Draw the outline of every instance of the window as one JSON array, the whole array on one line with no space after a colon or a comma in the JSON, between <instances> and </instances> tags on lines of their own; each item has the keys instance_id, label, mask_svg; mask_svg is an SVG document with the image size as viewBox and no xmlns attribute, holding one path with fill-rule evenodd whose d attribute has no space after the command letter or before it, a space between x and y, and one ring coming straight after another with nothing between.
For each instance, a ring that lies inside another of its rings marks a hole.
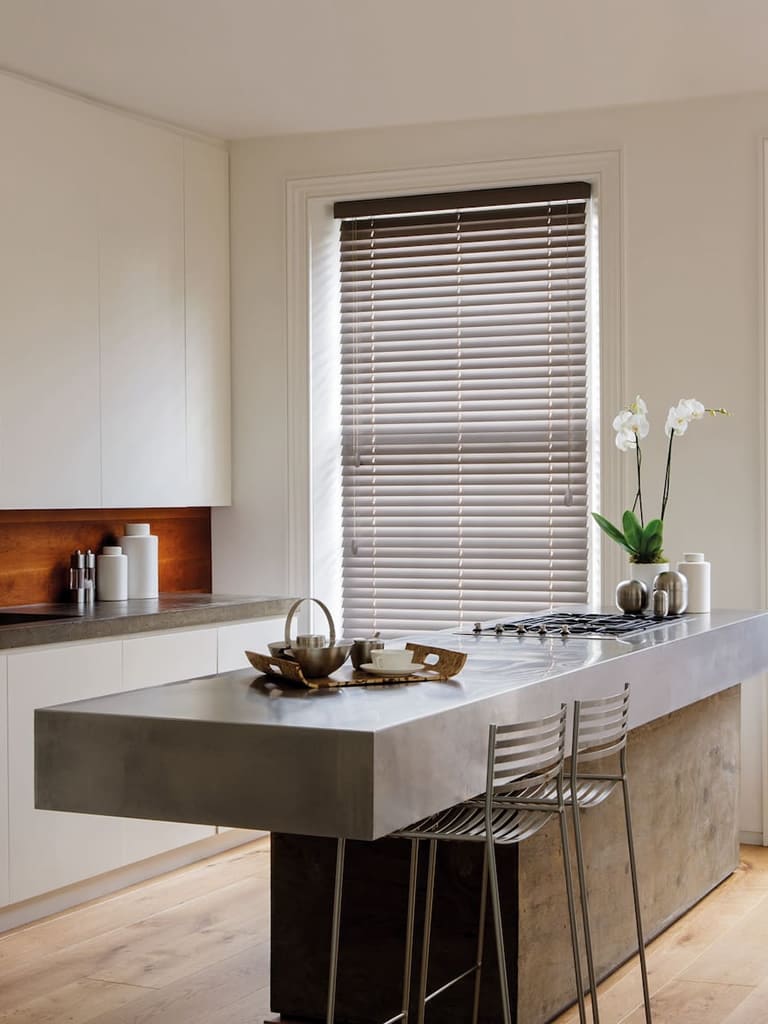
<instances>
[{"instance_id":1,"label":"window","mask_svg":"<svg viewBox=\"0 0 768 1024\"><path fill-rule=\"evenodd\" d=\"M335 204L334 213L340 219L343 578L343 629L348 636L375 628L388 635L588 599L588 459L587 232L590 186L574 183Z\"/></svg>"}]
</instances>

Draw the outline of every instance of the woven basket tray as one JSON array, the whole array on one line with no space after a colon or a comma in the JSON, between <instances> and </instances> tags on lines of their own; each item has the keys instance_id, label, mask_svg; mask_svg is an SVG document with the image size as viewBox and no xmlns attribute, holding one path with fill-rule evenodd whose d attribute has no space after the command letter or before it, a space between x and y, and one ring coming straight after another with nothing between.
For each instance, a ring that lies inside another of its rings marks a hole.
<instances>
[{"instance_id":1,"label":"woven basket tray","mask_svg":"<svg viewBox=\"0 0 768 1024\"><path fill-rule=\"evenodd\" d=\"M385 685L426 681L445 681L457 675L466 664L466 653L412 643L407 643L405 648L413 653L415 662L427 666L421 672L412 674L378 676L367 672L354 670L350 664L342 666L333 676L318 678L306 678L297 662L288 658L278 658L245 650L246 656L254 668L268 676L280 678L310 689L374 685Z\"/></svg>"}]
</instances>

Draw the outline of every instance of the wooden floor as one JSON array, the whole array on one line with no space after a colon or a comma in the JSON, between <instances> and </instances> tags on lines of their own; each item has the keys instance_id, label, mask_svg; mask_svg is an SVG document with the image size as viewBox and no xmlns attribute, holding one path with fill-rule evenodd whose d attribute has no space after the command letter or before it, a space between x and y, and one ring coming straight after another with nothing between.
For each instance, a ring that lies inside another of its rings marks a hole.
<instances>
[{"instance_id":1,"label":"wooden floor","mask_svg":"<svg viewBox=\"0 0 768 1024\"><path fill-rule=\"evenodd\" d=\"M0 936L0 1024L255 1024L275 1018L269 1013L268 968L268 844L263 840ZM768 1020L768 848L743 847L741 866L737 873L647 948L655 1024L766 1024ZM637 963L628 963L601 987L601 1021L605 1024L643 1024ZM573 1010L559 1018L557 1024L573 1024L579 1017Z\"/></svg>"}]
</instances>

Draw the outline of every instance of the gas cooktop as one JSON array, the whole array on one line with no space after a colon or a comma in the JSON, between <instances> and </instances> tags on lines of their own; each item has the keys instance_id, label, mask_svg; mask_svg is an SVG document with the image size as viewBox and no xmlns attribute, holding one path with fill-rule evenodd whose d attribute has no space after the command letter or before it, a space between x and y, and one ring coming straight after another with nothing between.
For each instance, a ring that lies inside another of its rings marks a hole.
<instances>
[{"instance_id":1,"label":"gas cooktop","mask_svg":"<svg viewBox=\"0 0 768 1024\"><path fill-rule=\"evenodd\" d=\"M510 637L536 636L596 638L618 638L627 637L663 625L665 620L651 617L622 614L610 614L567 612L553 612L487 626L476 622L471 632L475 635Z\"/></svg>"}]
</instances>

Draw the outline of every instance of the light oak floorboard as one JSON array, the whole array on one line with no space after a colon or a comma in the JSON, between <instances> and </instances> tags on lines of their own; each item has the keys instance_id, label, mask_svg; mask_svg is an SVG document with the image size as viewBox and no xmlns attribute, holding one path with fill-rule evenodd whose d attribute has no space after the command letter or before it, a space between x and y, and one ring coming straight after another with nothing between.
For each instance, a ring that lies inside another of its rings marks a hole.
<instances>
[{"instance_id":1,"label":"light oak floorboard","mask_svg":"<svg viewBox=\"0 0 768 1024\"><path fill-rule=\"evenodd\" d=\"M85 978L80 978L45 995L34 998L6 1013L0 1013L0 1024L19 1024L33 1021L37 1024L87 1024L102 1013L116 1009L136 999L145 990L132 986L108 983Z\"/></svg>"},{"instance_id":2,"label":"light oak floorboard","mask_svg":"<svg viewBox=\"0 0 768 1024\"><path fill-rule=\"evenodd\" d=\"M760 1024L768 1020L768 979L751 992L749 996L724 1020L722 1024Z\"/></svg>"},{"instance_id":3,"label":"light oak floorboard","mask_svg":"<svg viewBox=\"0 0 768 1024\"><path fill-rule=\"evenodd\" d=\"M140 990L140 996L118 1010L109 1009L92 1020L91 1024L187 1024L206 1024L230 1012L232 1006L250 1007L249 1024L259 1019L255 1014L268 1009L268 941L264 941L257 945L251 945L244 951L183 978L158 990Z\"/></svg>"},{"instance_id":4,"label":"light oak floorboard","mask_svg":"<svg viewBox=\"0 0 768 1024\"><path fill-rule=\"evenodd\" d=\"M163 910L179 907L188 901L210 893L219 893L222 888L238 881L269 878L269 839L264 839L223 853L195 865L184 867L146 882L136 884L115 894L93 900L66 911L0 935L0 972L6 960L16 960L25 953L38 955L66 948L72 944L141 921Z\"/></svg>"},{"instance_id":5,"label":"light oak floorboard","mask_svg":"<svg viewBox=\"0 0 768 1024\"><path fill-rule=\"evenodd\" d=\"M0 936L0 1024L249 1024L278 1020L269 1010L268 968L269 950L268 841L262 840ZM648 946L647 953L655 1024L763 1024L768 1021L768 849L744 847L739 871ZM602 1024L644 1024L639 971L636 957L604 981L599 991ZM578 1016L573 1009L560 1016L555 1024L576 1024Z\"/></svg>"},{"instance_id":6,"label":"light oak floorboard","mask_svg":"<svg viewBox=\"0 0 768 1024\"><path fill-rule=\"evenodd\" d=\"M768 890L768 848L743 847L740 865L733 875L647 946L646 957L655 1023L657 1005L666 988L682 976L691 981L700 976L696 972L699 961L706 963L711 948L721 942L738 950L737 930L750 914L763 906ZM642 1005L642 989L638 961L636 956L616 971L599 986L598 994L601 1024L634 1024L633 1012ZM726 965L722 974L710 969L700 980L727 985ZM558 1017L554 1024L578 1024L578 1014L575 1007ZM693 998L693 989L684 987L677 995ZM763 977L768 981L768 955L764 954ZM704 1024L720 1018L705 1017L700 1021ZM759 1016L749 1024L765 1024ZM664 1017L656 1023L664 1024ZM689 979L688 971L695 972Z\"/></svg>"}]
</instances>

